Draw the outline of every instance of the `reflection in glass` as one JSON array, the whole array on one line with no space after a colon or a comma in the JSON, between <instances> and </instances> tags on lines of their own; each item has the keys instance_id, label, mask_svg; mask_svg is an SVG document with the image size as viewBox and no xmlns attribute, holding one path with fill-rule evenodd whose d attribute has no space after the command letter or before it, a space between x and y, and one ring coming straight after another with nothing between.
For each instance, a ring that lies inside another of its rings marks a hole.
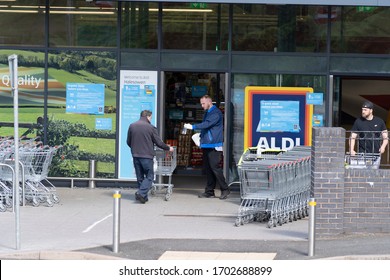
<instances>
[{"instance_id":1,"label":"reflection in glass","mask_svg":"<svg viewBox=\"0 0 390 280\"><path fill-rule=\"evenodd\" d=\"M163 49L181 49L204 50L228 50L228 5L222 4L200 3L163 3L162 21L163 39Z\"/></svg>"},{"instance_id":2,"label":"reflection in glass","mask_svg":"<svg viewBox=\"0 0 390 280\"><path fill-rule=\"evenodd\" d=\"M157 39L158 21L158 7L157 3L143 2L123 2L122 5L121 40L121 48L157 49L158 45Z\"/></svg>"},{"instance_id":3,"label":"reflection in glass","mask_svg":"<svg viewBox=\"0 0 390 280\"><path fill-rule=\"evenodd\" d=\"M332 21L331 36L331 52L338 53L357 53L380 54L388 54L390 51L390 26L388 23L390 16L390 7L338 7L331 11L334 18Z\"/></svg>"},{"instance_id":4,"label":"reflection in glass","mask_svg":"<svg viewBox=\"0 0 390 280\"><path fill-rule=\"evenodd\" d=\"M263 5L233 4L233 50L242 51L257 51L280 52L324 52L326 49L326 32L327 14L323 15L321 6L273 5Z\"/></svg>"},{"instance_id":5,"label":"reflection in glass","mask_svg":"<svg viewBox=\"0 0 390 280\"><path fill-rule=\"evenodd\" d=\"M49 46L53 47L66 46L78 46L101 47L116 47L117 23L117 3L113 1L83 1L61 0L51 1L49 15Z\"/></svg>"},{"instance_id":6,"label":"reflection in glass","mask_svg":"<svg viewBox=\"0 0 390 280\"><path fill-rule=\"evenodd\" d=\"M17 1L0 1L0 45L6 45L4 46L13 45L36 46L43 46L45 41L45 0L33 0L27 1L19 0ZM12 24L12 28L8 28L11 26Z\"/></svg>"}]
</instances>

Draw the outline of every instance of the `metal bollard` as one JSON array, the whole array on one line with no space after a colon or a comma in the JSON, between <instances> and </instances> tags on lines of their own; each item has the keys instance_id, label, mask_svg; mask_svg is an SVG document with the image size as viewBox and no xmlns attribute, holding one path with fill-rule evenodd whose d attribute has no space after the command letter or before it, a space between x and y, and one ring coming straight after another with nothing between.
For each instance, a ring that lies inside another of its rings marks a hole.
<instances>
[{"instance_id":1,"label":"metal bollard","mask_svg":"<svg viewBox=\"0 0 390 280\"><path fill-rule=\"evenodd\" d=\"M88 186L90 189L94 189L96 187L96 183L95 180L93 180L96 176L96 164L95 160L90 160L89 163L89 182Z\"/></svg>"},{"instance_id":2,"label":"metal bollard","mask_svg":"<svg viewBox=\"0 0 390 280\"><path fill-rule=\"evenodd\" d=\"M114 200L113 219L113 251L114 253L118 253L119 249L120 237L120 208L121 192L118 190L116 190L113 195Z\"/></svg>"},{"instance_id":3,"label":"metal bollard","mask_svg":"<svg viewBox=\"0 0 390 280\"><path fill-rule=\"evenodd\" d=\"M316 213L315 209L317 202L316 204L315 198L310 198L308 205L309 205L309 251L308 256L312 257L315 253L315 217Z\"/></svg>"}]
</instances>

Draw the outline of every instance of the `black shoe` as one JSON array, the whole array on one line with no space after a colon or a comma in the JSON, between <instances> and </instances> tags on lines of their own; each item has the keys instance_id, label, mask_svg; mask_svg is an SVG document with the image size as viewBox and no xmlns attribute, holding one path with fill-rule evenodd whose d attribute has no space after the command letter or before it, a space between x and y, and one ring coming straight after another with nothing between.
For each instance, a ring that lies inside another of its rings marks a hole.
<instances>
[{"instance_id":1,"label":"black shoe","mask_svg":"<svg viewBox=\"0 0 390 280\"><path fill-rule=\"evenodd\" d=\"M148 201L147 197L146 199L138 193L136 191L135 196L136 200L140 201L140 203L144 204L146 204L144 203Z\"/></svg>"},{"instance_id":2,"label":"black shoe","mask_svg":"<svg viewBox=\"0 0 390 280\"><path fill-rule=\"evenodd\" d=\"M213 194L206 193L202 193L197 196L200 198L212 198L216 196Z\"/></svg>"},{"instance_id":3,"label":"black shoe","mask_svg":"<svg viewBox=\"0 0 390 280\"><path fill-rule=\"evenodd\" d=\"M229 189L224 191L223 192L222 190L221 195L219 199L223 200L228 198L228 197L230 194L230 190Z\"/></svg>"}]
</instances>

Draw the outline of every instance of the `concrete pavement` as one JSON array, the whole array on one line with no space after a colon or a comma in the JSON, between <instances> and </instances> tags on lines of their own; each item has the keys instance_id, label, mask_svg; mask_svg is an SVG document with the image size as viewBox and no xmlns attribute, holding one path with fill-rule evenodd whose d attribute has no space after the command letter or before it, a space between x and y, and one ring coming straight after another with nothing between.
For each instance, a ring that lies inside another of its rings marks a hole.
<instances>
[{"instance_id":1,"label":"concrete pavement","mask_svg":"<svg viewBox=\"0 0 390 280\"><path fill-rule=\"evenodd\" d=\"M56 188L61 201L52 207L42 205L35 207L28 205L20 208L20 250L16 250L15 214L9 211L0 213L2 236L0 240L0 258L91 259L121 258L147 260L185 258L223 258L288 259L339 258L368 257L373 255L377 258L385 259L390 252L389 234L375 235L343 236L333 239L316 240L315 257L308 257L308 218L268 229L266 223L254 222L238 227L234 225L241 198L238 190L234 190L226 201L215 198L200 199L196 195L202 191L203 181L195 178L187 177L177 181L170 201L165 201L163 193L152 196L147 204L141 204L134 199L135 188L121 188L120 227L119 253L113 253L113 192L118 189L108 188Z\"/></svg>"}]
</instances>

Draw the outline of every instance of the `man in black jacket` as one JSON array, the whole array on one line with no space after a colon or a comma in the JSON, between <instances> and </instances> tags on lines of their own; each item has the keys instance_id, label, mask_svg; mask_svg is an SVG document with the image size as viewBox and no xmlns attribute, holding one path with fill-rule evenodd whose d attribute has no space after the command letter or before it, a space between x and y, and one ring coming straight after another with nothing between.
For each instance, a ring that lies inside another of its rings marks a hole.
<instances>
[{"instance_id":1,"label":"man in black jacket","mask_svg":"<svg viewBox=\"0 0 390 280\"><path fill-rule=\"evenodd\" d=\"M158 134L157 130L158 129L151 124L152 112L148 110L143 110L140 115L140 119L129 126L127 138L127 145L130 147L133 158L134 167L137 179L137 182L139 190L135 194L136 200L140 201L143 204L148 201L148 193L152 185L154 178L153 159L155 154L154 149L154 145L162 149L172 152L174 151L173 147L168 146L163 142Z\"/></svg>"}]
</instances>

